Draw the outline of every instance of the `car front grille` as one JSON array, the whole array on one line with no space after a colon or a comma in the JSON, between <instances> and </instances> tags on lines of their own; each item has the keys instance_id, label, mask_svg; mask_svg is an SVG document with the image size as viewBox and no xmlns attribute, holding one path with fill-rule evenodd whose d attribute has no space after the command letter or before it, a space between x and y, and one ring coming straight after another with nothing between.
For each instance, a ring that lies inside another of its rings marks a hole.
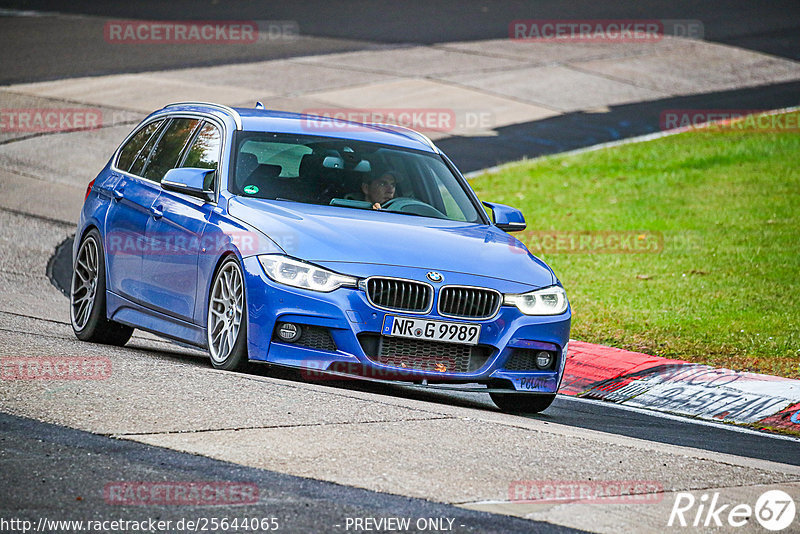
<instances>
[{"instance_id":1,"label":"car front grille","mask_svg":"<svg viewBox=\"0 0 800 534\"><path fill-rule=\"evenodd\" d=\"M449 286L440 289L439 300L439 314L443 316L460 318L481 319L494 316L499 308L502 298L499 292L493 290L473 287Z\"/></svg>"},{"instance_id":2,"label":"car front grille","mask_svg":"<svg viewBox=\"0 0 800 534\"><path fill-rule=\"evenodd\" d=\"M474 346L459 344L364 334L359 337L362 347L370 360L380 364L410 370L433 371L452 373L466 373L478 371L486 364L492 352L492 348L487 346Z\"/></svg>"},{"instance_id":3,"label":"car front grille","mask_svg":"<svg viewBox=\"0 0 800 534\"><path fill-rule=\"evenodd\" d=\"M368 279L366 283L366 293L371 303L380 308L404 312L427 312L431 307L433 291L429 285L423 283L407 280L377 277Z\"/></svg>"}]
</instances>

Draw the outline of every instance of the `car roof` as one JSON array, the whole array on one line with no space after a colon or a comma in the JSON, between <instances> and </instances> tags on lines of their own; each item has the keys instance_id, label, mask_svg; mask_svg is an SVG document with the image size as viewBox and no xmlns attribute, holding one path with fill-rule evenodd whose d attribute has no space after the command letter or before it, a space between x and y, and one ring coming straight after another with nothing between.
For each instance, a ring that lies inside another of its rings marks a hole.
<instances>
[{"instance_id":1,"label":"car roof","mask_svg":"<svg viewBox=\"0 0 800 534\"><path fill-rule=\"evenodd\" d=\"M386 124L365 124L328 117L264 109L260 107L250 108L233 108L213 103L195 102L184 102L169 105L155 113L184 111L191 112L202 112L232 120L237 130L305 135L312 135L378 143L438 153L439 151L427 136L405 127Z\"/></svg>"}]
</instances>

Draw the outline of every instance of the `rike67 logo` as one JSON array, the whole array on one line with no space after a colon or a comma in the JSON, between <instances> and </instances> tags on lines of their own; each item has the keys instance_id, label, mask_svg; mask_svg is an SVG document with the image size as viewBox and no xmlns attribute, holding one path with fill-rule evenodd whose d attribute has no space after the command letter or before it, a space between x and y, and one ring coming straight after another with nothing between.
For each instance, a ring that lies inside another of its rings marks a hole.
<instances>
[{"instance_id":1,"label":"rike67 logo","mask_svg":"<svg viewBox=\"0 0 800 534\"><path fill-rule=\"evenodd\" d=\"M781 531L793 525L796 513L795 502L789 494L780 490L768 490L757 499L755 506L745 503L734 504L720 502L719 491L712 494L705 493L698 498L688 492L680 492L676 496L667 525L671 527L741 527L752 523L753 517L765 529L772 531Z\"/></svg>"}]
</instances>

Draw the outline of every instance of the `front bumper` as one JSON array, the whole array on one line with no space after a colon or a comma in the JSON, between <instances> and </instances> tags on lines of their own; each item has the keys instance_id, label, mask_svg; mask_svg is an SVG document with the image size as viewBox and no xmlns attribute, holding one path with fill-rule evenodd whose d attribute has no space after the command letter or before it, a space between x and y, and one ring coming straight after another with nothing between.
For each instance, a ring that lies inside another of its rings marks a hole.
<instances>
[{"instance_id":1,"label":"front bumper","mask_svg":"<svg viewBox=\"0 0 800 534\"><path fill-rule=\"evenodd\" d=\"M358 375L373 379L422 383L482 384L541 394L556 393L562 376L570 327L571 313L569 309L563 314L555 316L525 316L516 307L502 306L494 317L481 321L452 319L438 315L435 309L423 315L380 310L370 304L364 291L352 288L341 288L329 293L321 293L277 284L267 277L256 256L243 259L248 313L248 346L250 359L298 368L309 378L323 378L330 371L346 375ZM368 340L380 336L385 315L403 316L482 325L479 343L486 358L478 368L464 372L425 370L387 365L375 361L375 354L367 354ZM335 346L315 347L278 341L273 334L277 322L292 322L318 332L327 331ZM554 364L548 370L512 370L506 368L516 351L549 350L556 355ZM503 292L519 292L519 284L443 271L449 283L481 287L492 287ZM426 271L422 269L373 266L384 271L371 274L425 280Z\"/></svg>"}]
</instances>

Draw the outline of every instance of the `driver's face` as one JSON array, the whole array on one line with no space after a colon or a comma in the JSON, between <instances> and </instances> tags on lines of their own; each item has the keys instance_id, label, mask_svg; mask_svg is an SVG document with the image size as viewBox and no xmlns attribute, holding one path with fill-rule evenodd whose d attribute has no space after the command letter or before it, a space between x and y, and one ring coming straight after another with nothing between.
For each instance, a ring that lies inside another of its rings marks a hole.
<instances>
[{"instance_id":1,"label":"driver's face","mask_svg":"<svg viewBox=\"0 0 800 534\"><path fill-rule=\"evenodd\" d=\"M366 200L372 203L377 203L382 204L394 198L396 187L396 181L394 177L390 175L384 175L379 178L368 183L362 183L362 189Z\"/></svg>"}]
</instances>

